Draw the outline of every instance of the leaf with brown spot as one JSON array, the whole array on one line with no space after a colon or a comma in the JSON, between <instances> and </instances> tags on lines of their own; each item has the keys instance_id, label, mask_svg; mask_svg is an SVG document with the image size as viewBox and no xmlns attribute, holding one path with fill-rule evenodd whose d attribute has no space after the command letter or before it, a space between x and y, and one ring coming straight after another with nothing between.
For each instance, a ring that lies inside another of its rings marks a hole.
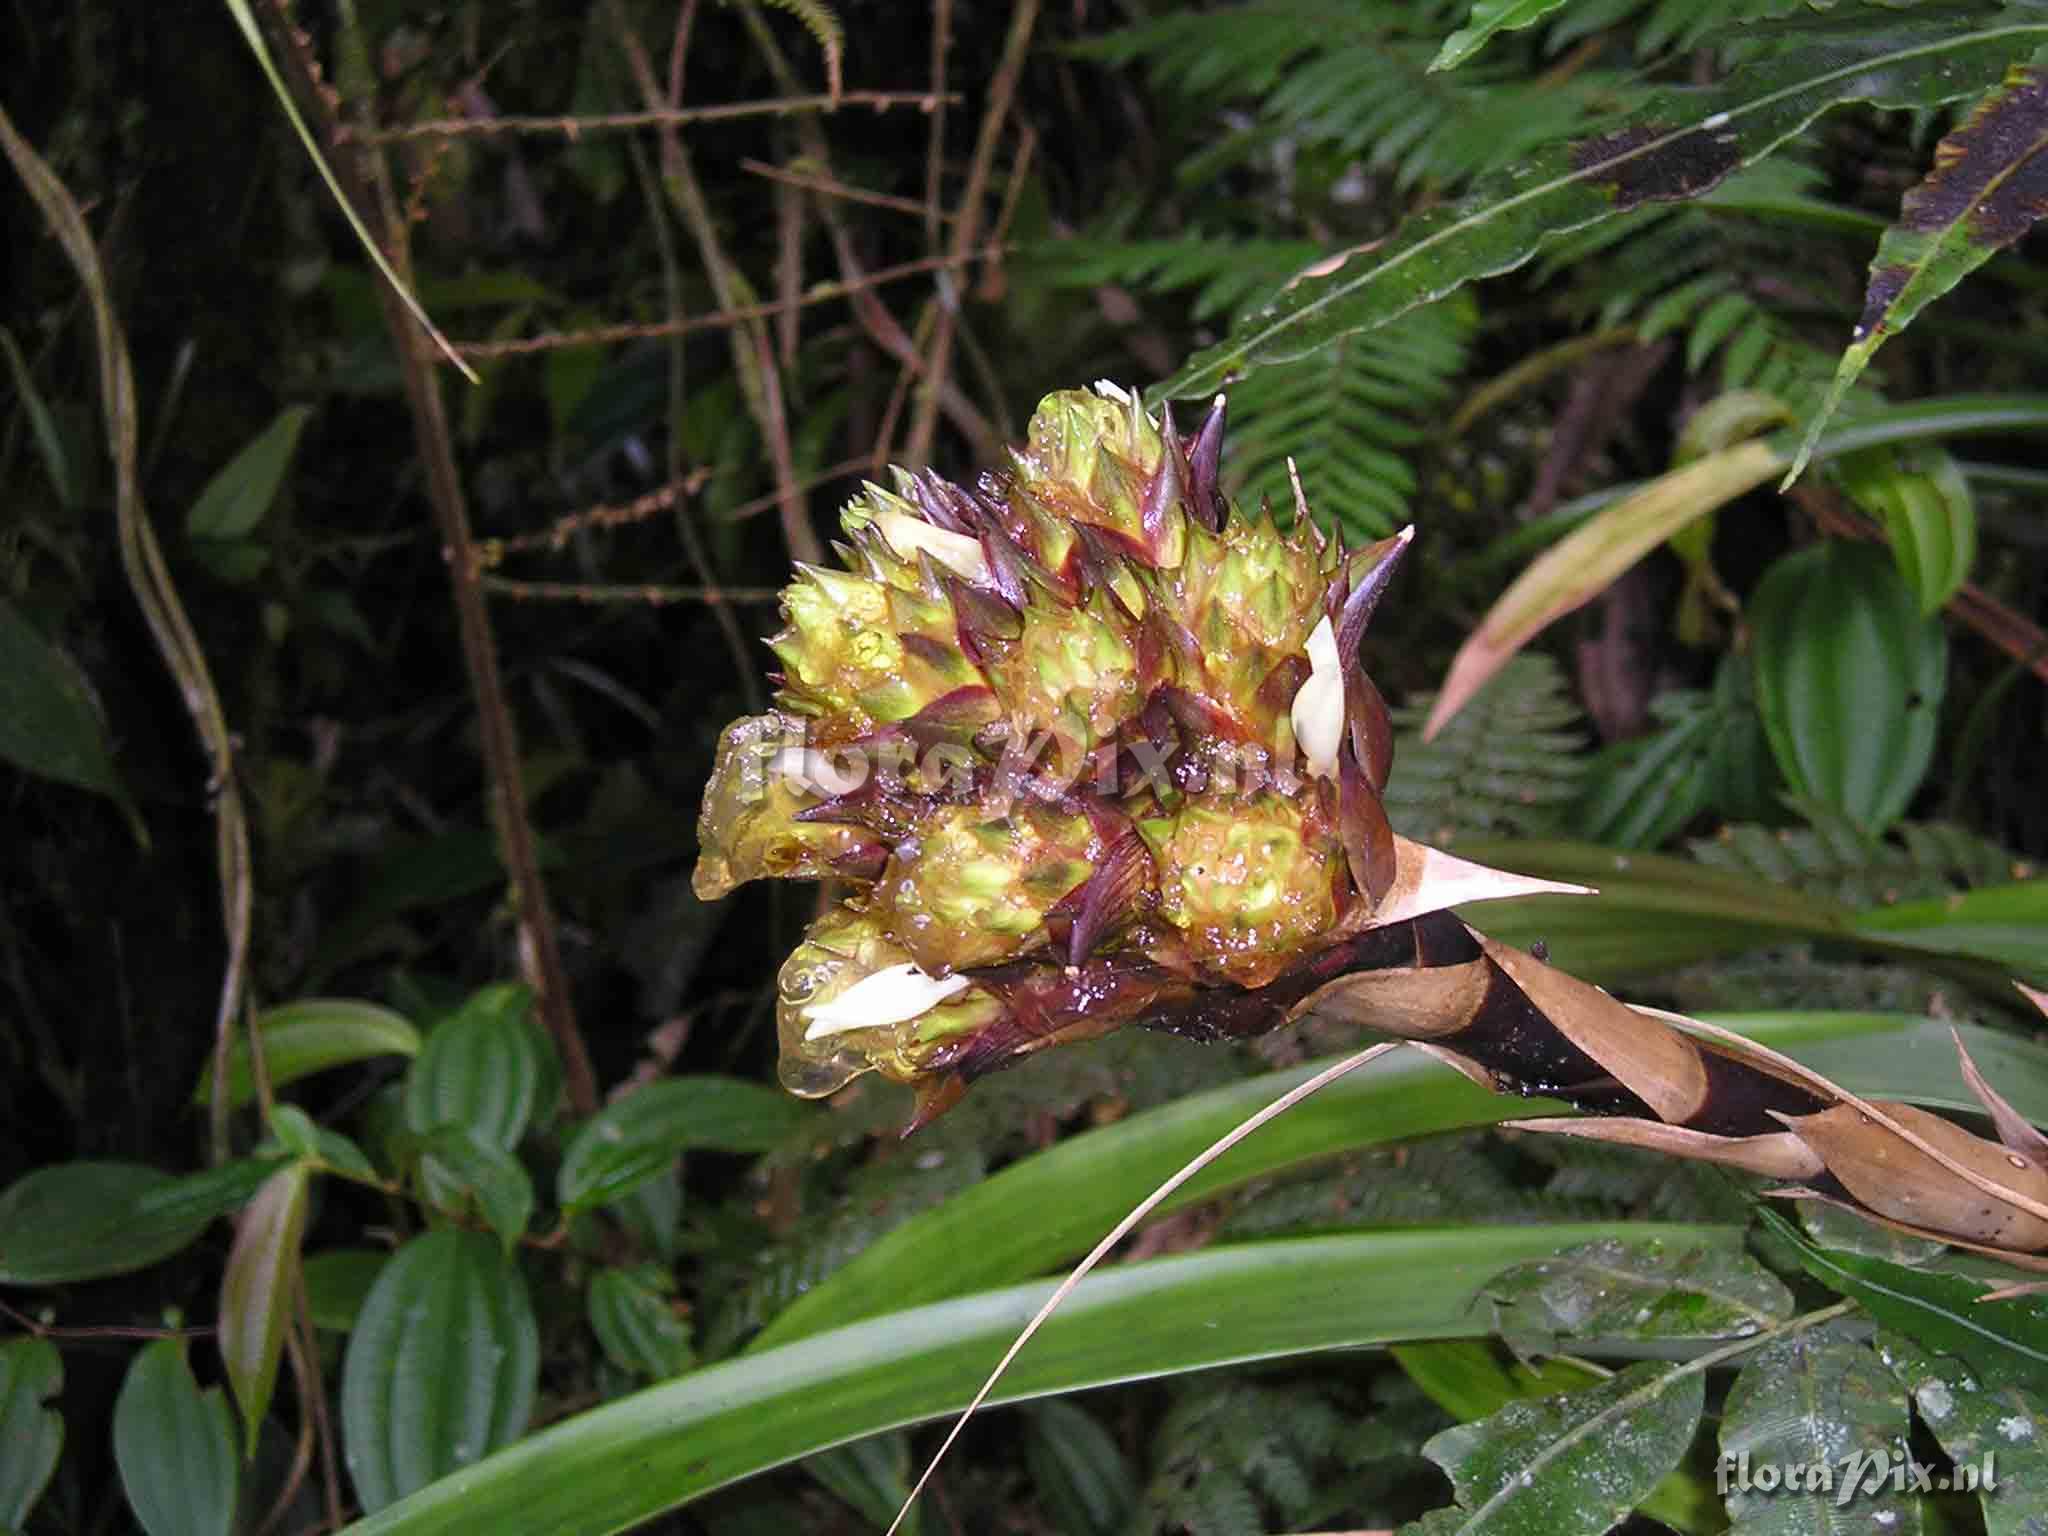
<instances>
[{"instance_id":1,"label":"leaf with brown spot","mask_svg":"<svg viewBox=\"0 0 2048 1536\"><path fill-rule=\"evenodd\" d=\"M1948 292L1969 273L2027 232L2048 210L2048 48L2040 48L2024 63L2012 64L2002 80L1938 146L1928 175L1903 196L1899 220L1883 235L1871 269L1862 314L1824 402L1814 416L1785 484L1797 477L1842 398L1886 338L1904 329L1926 305Z\"/></svg>"},{"instance_id":2,"label":"leaf with brown spot","mask_svg":"<svg viewBox=\"0 0 2048 1536\"><path fill-rule=\"evenodd\" d=\"M1559 235L1603 221L1649 200L1692 198L1735 170L1759 161L1832 107L1864 101L1891 108L1936 106L1983 91L1998 82L2014 60L2048 44L2048 19L2008 10L1994 24L1960 26L1952 13L1920 15L1860 9L1818 22L1806 16L1740 27L1739 36L1754 52L1723 83L1707 89L1674 88L1656 92L1627 127L1551 145L1479 179L1468 196L1415 215L1383 241L1345 251L1308 272L1153 392L1158 398L1211 397L1233 374L1306 356L1349 334L1375 329L1470 282L1518 268Z\"/></svg>"}]
</instances>

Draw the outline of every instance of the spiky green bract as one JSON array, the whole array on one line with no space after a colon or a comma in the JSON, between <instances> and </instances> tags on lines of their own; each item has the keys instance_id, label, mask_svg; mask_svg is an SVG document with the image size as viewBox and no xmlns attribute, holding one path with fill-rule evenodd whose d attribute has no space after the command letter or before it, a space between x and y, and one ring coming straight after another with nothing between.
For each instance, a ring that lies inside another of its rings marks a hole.
<instances>
[{"instance_id":1,"label":"spiky green bract","mask_svg":"<svg viewBox=\"0 0 2048 1536\"><path fill-rule=\"evenodd\" d=\"M922 1114L937 1113L972 1079L1030 1051L1146 1018L1203 1016L1225 997L1254 997L1346 934L1345 914L1368 912L1392 883L1391 839L1378 798L1387 773L1385 708L1355 663L1358 636L1403 542L1347 552L1298 510L1290 529L1243 515L1218 492L1222 401L1190 445L1122 389L1048 395L1032 419L1025 445L970 487L896 470L892 490L871 484L842 513L844 570L803 567L783 595L784 628L769 642L784 666L774 712L736 722L724 734L700 821L699 894L710 899L753 877L844 878L854 893L819 919L781 972L778 1010L784 1082L797 1093L826 1093L867 1069L919 1085ZM1251 1008L1265 1020L1275 991Z\"/></svg>"}]
</instances>

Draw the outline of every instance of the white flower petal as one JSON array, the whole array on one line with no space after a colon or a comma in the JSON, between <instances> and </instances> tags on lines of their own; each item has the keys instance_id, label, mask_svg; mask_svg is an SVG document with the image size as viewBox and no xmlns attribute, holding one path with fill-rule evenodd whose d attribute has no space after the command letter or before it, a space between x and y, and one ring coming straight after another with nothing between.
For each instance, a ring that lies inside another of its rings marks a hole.
<instances>
[{"instance_id":1,"label":"white flower petal","mask_svg":"<svg viewBox=\"0 0 2048 1536\"><path fill-rule=\"evenodd\" d=\"M1127 390L1108 379L1096 380L1093 386L1096 393L1102 397L1120 404L1130 405L1131 395Z\"/></svg>"},{"instance_id":2,"label":"white flower petal","mask_svg":"<svg viewBox=\"0 0 2048 1536\"><path fill-rule=\"evenodd\" d=\"M1311 676L1297 692L1289 711L1296 739L1307 760L1311 774L1322 777L1333 777L1346 722L1342 669L1331 619L1323 617L1307 639L1306 649L1311 665Z\"/></svg>"},{"instance_id":3,"label":"white flower petal","mask_svg":"<svg viewBox=\"0 0 2048 1536\"><path fill-rule=\"evenodd\" d=\"M959 974L942 979L930 977L916 965L908 962L877 970L831 1001L806 1007L802 1012L809 1021L804 1037L807 1041L846 1031L887 1026L915 1018L969 986L968 978Z\"/></svg>"},{"instance_id":4,"label":"white flower petal","mask_svg":"<svg viewBox=\"0 0 2048 1536\"><path fill-rule=\"evenodd\" d=\"M876 514L874 520L893 550L905 558L913 558L918 551L928 553L936 561L969 581L985 585L990 579L985 557L978 539L941 528L905 513L886 510Z\"/></svg>"}]
</instances>

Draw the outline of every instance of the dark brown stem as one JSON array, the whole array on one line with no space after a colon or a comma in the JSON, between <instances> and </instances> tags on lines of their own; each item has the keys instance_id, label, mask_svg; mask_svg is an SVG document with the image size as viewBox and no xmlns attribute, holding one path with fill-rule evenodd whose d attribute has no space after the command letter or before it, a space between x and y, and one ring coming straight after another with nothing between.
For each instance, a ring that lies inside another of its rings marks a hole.
<instances>
[{"instance_id":1,"label":"dark brown stem","mask_svg":"<svg viewBox=\"0 0 2048 1536\"><path fill-rule=\"evenodd\" d=\"M390 286L378 284L378 294L400 363L404 386L453 595L464 662L476 706L491 807L519 919L523 968L535 983L540 1014L562 1058L566 1096L577 1115L594 1114L599 1102L594 1073L575 1016L525 802L517 735L501 677L444 404L427 340ZM344 190L359 210L380 212L387 255L401 275L410 271L409 230L393 195L380 151L360 148L360 161L339 152L339 98L324 90L305 35L289 23L277 0L268 5L293 90L319 130Z\"/></svg>"}]
</instances>

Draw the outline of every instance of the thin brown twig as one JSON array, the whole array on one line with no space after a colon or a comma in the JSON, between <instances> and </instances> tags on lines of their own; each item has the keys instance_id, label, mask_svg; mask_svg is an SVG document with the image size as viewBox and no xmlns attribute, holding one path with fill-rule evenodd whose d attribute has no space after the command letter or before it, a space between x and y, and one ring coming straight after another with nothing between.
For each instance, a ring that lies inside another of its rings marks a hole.
<instances>
[{"instance_id":1,"label":"thin brown twig","mask_svg":"<svg viewBox=\"0 0 2048 1536\"><path fill-rule=\"evenodd\" d=\"M780 494L779 514L788 551L795 560L822 564L823 548L809 522L806 507L792 488L795 482L793 452L776 369L766 330L755 318L732 327L730 338L734 367L749 411L767 447ZM691 233L719 306L727 311L740 308L741 281L724 247L689 154L673 124L663 124L660 133L662 186ZM611 0L606 8L615 39L649 108L668 106L646 51L621 1ZM676 26L685 30L694 18L695 0L684 0Z\"/></svg>"},{"instance_id":2,"label":"thin brown twig","mask_svg":"<svg viewBox=\"0 0 2048 1536\"><path fill-rule=\"evenodd\" d=\"M716 584L715 573L692 516L678 498L674 520L678 539L699 577L745 693L751 713L761 708L757 658L749 649L728 599ZM674 240L647 157L638 144L628 140L633 166L647 204L663 274L665 298L671 320L682 318L684 306L681 270ZM686 352L679 335L671 339L668 352L669 424L666 446L666 464L671 485L693 494L709 474L701 469L685 481L681 424L686 392ZM671 89L679 91L682 67L690 28L679 25L671 54Z\"/></svg>"},{"instance_id":3,"label":"thin brown twig","mask_svg":"<svg viewBox=\"0 0 2048 1536\"><path fill-rule=\"evenodd\" d=\"M655 339L727 327L774 316L788 306L778 301L768 301L660 322L629 323L505 340L458 343L455 350L463 358L481 361L576 346L608 345L632 340ZM797 302L797 308L807 308L842 298L851 298L880 285L936 270L963 266L1003 254L999 247L989 245L968 254L963 260L950 257L917 259L845 280L816 283Z\"/></svg>"},{"instance_id":4,"label":"thin brown twig","mask_svg":"<svg viewBox=\"0 0 2048 1536\"><path fill-rule=\"evenodd\" d=\"M890 311L868 290L882 274L865 275L837 203L822 200L819 211L833 245L842 278L839 289L853 296L854 315L875 346L915 377L922 378L926 372L921 340L913 341ZM992 459L1001 441L964 392L943 379L936 385L942 410L975 446L977 458ZM794 90L797 79L780 47L754 6L748 5L741 14L779 87ZM830 173L829 146L814 116L798 120L797 127L805 158L826 174ZM921 270L942 271L968 264L947 258L926 261ZM878 470L887 457L886 436L877 439L875 462ZM986 247L972 259L983 259L991 253Z\"/></svg>"},{"instance_id":5,"label":"thin brown twig","mask_svg":"<svg viewBox=\"0 0 2048 1536\"><path fill-rule=\"evenodd\" d=\"M637 602L653 606L701 602L710 604L772 602L781 595L780 588L747 586L610 583L579 583L520 579L487 574L481 581L485 590L518 600L537 601L571 601L589 603Z\"/></svg>"},{"instance_id":6,"label":"thin brown twig","mask_svg":"<svg viewBox=\"0 0 2048 1536\"><path fill-rule=\"evenodd\" d=\"M426 474L429 501L442 542L458 624L459 639L476 711L489 789L488 798L519 920L522 966L534 981L539 1010L562 1061L565 1091L575 1112L589 1116L599 1107L595 1075L575 1017L550 904L526 807L517 734L499 670L488 610L476 568L466 506L439 383L423 338L389 285L379 285L378 294L398 357L416 443ZM284 39L284 59L296 94L318 124L338 176L352 204L380 211L391 261L400 273L410 270L410 230L396 204L386 159L373 145L359 148L360 163L336 151L344 105L338 94L322 82L307 39L272 0L269 8Z\"/></svg>"},{"instance_id":7,"label":"thin brown twig","mask_svg":"<svg viewBox=\"0 0 2048 1536\"><path fill-rule=\"evenodd\" d=\"M1037 0L1016 0L999 65L992 81L954 231L952 254L960 257L973 247L980 234L980 207L991 174L994 157L1029 48L1039 8ZM904 456L915 468L929 461L940 407L940 393L948 377L961 300L958 289L942 280L940 305L925 377L917 398Z\"/></svg>"},{"instance_id":8,"label":"thin brown twig","mask_svg":"<svg viewBox=\"0 0 2048 1536\"><path fill-rule=\"evenodd\" d=\"M212 1327L173 1328L109 1325L98 1325L69 1327L43 1323L0 1300L0 1315L31 1336L56 1340L89 1340L98 1338L155 1340L170 1339L197 1339L214 1337L216 1330Z\"/></svg>"},{"instance_id":9,"label":"thin brown twig","mask_svg":"<svg viewBox=\"0 0 2048 1536\"><path fill-rule=\"evenodd\" d=\"M828 113L849 106L867 106L879 112L907 106L931 113L946 101L958 102L958 93L939 98L930 92L894 92L872 90L842 92L836 101L828 93L689 108L663 108L595 115L465 117L429 119L382 129L347 131L338 142L374 146L432 137L514 134L559 134L574 141L588 133L793 114Z\"/></svg>"},{"instance_id":10,"label":"thin brown twig","mask_svg":"<svg viewBox=\"0 0 2048 1536\"><path fill-rule=\"evenodd\" d=\"M701 468L682 481L661 487L626 504L600 504L561 516L544 529L525 534L476 540L473 555L479 570L495 569L509 553L537 549L559 552L574 537L585 529L628 526L669 510L682 499L695 495L710 479L710 470Z\"/></svg>"},{"instance_id":11,"label":"thin brown twig","mask_svg":"<svg viewBox=\"0 0 2048 1536\"><path fill-rule=\"evenodd\" d=\"M751 174L813 192L826 197L922 216L925 212L924 205L915 199L877 192L852 185L826 175L810 175L750 158L742 158L740 167ZM953 214L940 214L943 219L951 221Z\"/></svg>"},{"instance_id":12,"label":"thin brown twig","mask_svg":"<svg viewBox=\"0 0 2048 1536\"><path fill-rule=\"evenodd\" d=\"M941 250L944 215L941 205L946 125L946 112L942 102L930 109L926 170L925 196L922 207L929 247L935 255ZM935 97L944 90L948 55L951 47L952 0L933 0L933 26L930 56L930 88Z\"/></svg>"}]
</instances>

